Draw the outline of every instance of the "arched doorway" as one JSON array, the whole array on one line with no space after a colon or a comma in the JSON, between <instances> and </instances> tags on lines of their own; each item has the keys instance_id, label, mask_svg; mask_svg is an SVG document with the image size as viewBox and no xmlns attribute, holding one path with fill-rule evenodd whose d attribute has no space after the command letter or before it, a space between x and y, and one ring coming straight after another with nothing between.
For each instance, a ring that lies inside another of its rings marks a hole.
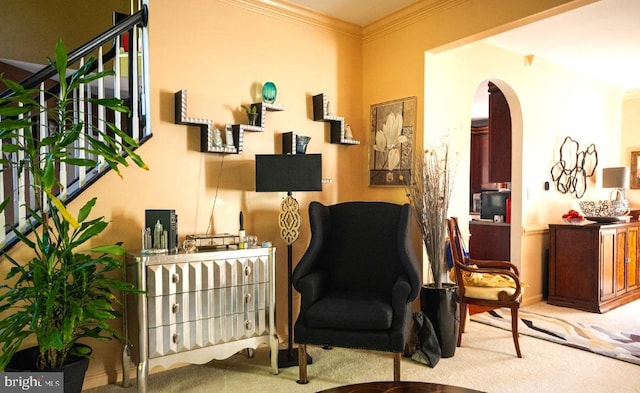
<instances>
[{"instance_id":1,"label":"arched doorway","mask_svg":"<svg viewBox=\"0 0 640 393\"><path fill-rule=\"evenodd\" d=\"M497 85L489 80L484 80L478 87L474 95L470 132L469 189L470 210L471 220L469 226L470 235L469 250L471 258L487 260L511 260L511 199L512 139L511 112L504 94Z\"/></svg>"},{"instance_id":2,"label":"arched doorway","mask_svg":"<svg viewBox=\"0 0 640 393\"><path fill-rule=\"evenodd\" d=\"M452 195L449 211L449 215L458 217L463 236L468 240L469 232L469 185L470 131L472 112L472 104L475 91L483 81L490 81L500 88L508 103L511 114L512 157L511 170L512 174L511 195L511 224L510 261L521 269L523 236L530 235L522 232L523 186L523 126L522 107L517 94L507 80L512 76L492 62L477 62L481 58L487 58L487 51L493 48L481 45L477 47L464 47L436 54L427 52L425 56L424 125L424 147L428 146L427 139L441 134L442 130L455 129L451 134L454 148L459 155L459 163L456 173L456 185ZM533 275L538 275L537 263L523 270L534 269ZM465 127L453 127L459 124ZM527 254L531 252L528 245Z\"/></svg>"}]
</instances>

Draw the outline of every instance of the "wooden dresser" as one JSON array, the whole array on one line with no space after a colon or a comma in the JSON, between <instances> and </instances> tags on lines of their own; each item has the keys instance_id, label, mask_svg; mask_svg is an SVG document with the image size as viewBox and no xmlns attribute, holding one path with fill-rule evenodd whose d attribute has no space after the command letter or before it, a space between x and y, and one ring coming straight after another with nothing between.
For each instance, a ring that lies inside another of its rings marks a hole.
<instances>
[{"instance_id":1,"label":"wooden dresser","mask_svg":"<svg viewBox=\"0 0 640 393\"><path fill-rule=\"evenodd\" d=\"M605 224L593 223L580 225L549 224L550 247L549 258L549 291L548 304L569 307L591 312L604 312L634 300L640 298L640 277L639 244L640 222L636 221L628 223Z\"/></svg>"}]
</instances>

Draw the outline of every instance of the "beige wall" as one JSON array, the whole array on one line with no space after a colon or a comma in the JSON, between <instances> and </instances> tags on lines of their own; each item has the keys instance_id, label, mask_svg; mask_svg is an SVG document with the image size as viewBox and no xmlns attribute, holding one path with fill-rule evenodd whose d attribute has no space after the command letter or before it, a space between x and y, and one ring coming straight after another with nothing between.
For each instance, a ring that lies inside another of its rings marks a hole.
<instances>
[{"instance_id":1,"label":"beige wall","mask_svg":"<svg viewBox=\"0 0 640 393\"><path fill-rule=\"evenodd\" d=\"M363 29L291 7L280 7L279 3L256 0L192 0L180 3L170 0L152 0L149 25L151 54L150 65L153 138L138 150L151 168L148 172L133 168L123 170L124 180L110 172L71 206L77 208L92 195L99 195L97 211L113 222L103 241L123 240L126 247L137 248L146 208L174 208L179 214L179 234L237 232L239 211L244 211L247 231L278 246L277 280L278 310L286 310L286 251L276 224L282 193L254 193L254 153L281 153L281 132L292 131L312 137L308 152L323 154L323 177L332 179L334 183L323 185L323 191L295 194L302 207L303 220L301 237L294 246L294 263L301 257L309 238L306 207L311 199L331 203L360 199L405 202L402 188L368 187L369 105L397 98L417 96L419 106L429 113L425 92L427 76L433 76L425 63L425 52L453 43L470 42L530 19L543 18L546 10L558 6L573 7L588 1L549 0L514 2L510 0L422 1L407 14L400 13ZM245 135L244 152L240 156L199 153L199 128L173 124L173 95L177 90L188 89L188 115L212 119L217 126L245 121L239 105L254 101L255 86L273 80L278 86L277 103L286 106L286 111L267 114L266 132ZM312 121L310 97L321 92L327 94L336 113L345 117L361 146L330 145L327 124ZM95 358L91 363L85 387L114 383L119 372L118 343L95 344ZM436 130L467 121L473 93L479 82L491 74L477 74L460 93L468 104L448 106L454 119L432 127L422 111L418 111L418 132ZM537 236L522 246L523 254L540 253L543 238ZM277 322L280 339L286 341L286 312L279 312ZM541 167L549 166L549 149L545 146ZM518 81L508 80L518 95ZM527 219L526 223L542 224L547 221ZM523 218L528 211L522 206Z\"/></svg>"}]
</instances>

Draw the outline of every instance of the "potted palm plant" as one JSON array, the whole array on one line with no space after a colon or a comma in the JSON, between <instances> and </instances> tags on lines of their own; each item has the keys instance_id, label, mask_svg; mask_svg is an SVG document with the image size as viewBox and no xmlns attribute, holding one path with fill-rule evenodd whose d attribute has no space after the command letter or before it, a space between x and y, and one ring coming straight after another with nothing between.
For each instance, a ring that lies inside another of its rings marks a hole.
<instances>
[{"instance_id":1,"label":"potted palm plant","mask_svg":"<svg viewBox=\"0 0 640 393\"><path fill-rule=\"evenodd\" d=\"M414 158L411 174L411 179L405 182L408 196L413 207L414 215L419 226L429 262L432 281L424 285L421 290L421 308L433 326L440 345L443 357L450 357L454 355L457 341L457 333L458 325L457 320L458 310L456 298L457 285L446 281L447 273L446 250L448 209L452 190L455 170L450 153L448 141L441 145L425 150L422 155Z\"/></svg>"},{"instance_id":2,"label":"potted palm plant","mask_svg":"<svg viewBox=\"0 0 640 393\"><path fill-rule=\"evenodd\" d=\"M55 174L61 163L92 168L101 160L118 173L120 165L128 165L123 152L138 166L146 169L146 163L132 150L138 144L116 125L105 121L104 131L99 130L95 119L84 124L73 117L70 108L77 104L74 90L113 73L112 71L92 72L93 58L88 59L77 71L67 78L68 55L62 41L57 41L54 60L49 59L50 65L56 68L60 91L49 95L46 106L33 98L42 92L37 89L28 89L0 75L0 80L11 92L0 100L0 137L3 155L0 160L3 169L16 168L19 173L26 173L25 185L32 188L33 206L27 208L33 233L29 236L16 228L12 229L22 247L26 247L30 255L25 261L5 253L6 260L11 265L0 291L0 311L3 315L0 325L0 370L64 370L71 361L85 359L80 381L75 381L76 391L80 391L91 351L88 346L79 344L85 339L110 340L121 336L108 322L119 316L115 291L135 291L134 287L118 278L122 268L120 257L125 252L120 243L94 246L95 239L109 226L103 217L89 218L97 198L90 199L75 215L56 194L55 190L63 188ZM85 98L92 105L124 113L130 111L120 98ZM39 138L32 130L43 113L51 125L45 138ZM35 335L37 347L21 350L23 339ZM71 154L79 146L86 151L83 159ZM4 210L11 198L12 193L0 205L0 212ZM65 376L65 393L69 381ZM76 143L81 139L85 140L82 145Z\"/></svg>"}]
</instances>

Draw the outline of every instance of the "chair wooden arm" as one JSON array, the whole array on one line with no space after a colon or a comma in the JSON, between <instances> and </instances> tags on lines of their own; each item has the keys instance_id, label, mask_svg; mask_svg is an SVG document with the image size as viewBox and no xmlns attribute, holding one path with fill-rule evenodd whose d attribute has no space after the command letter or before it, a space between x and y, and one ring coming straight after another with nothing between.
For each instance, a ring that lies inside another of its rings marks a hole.
<instances>
[{"instance_id":1,"label":"chair wooden arm","mask_svg":"<svg viewBox=\"0 0 640 393\"><path fill-rule=\"evenodd\" d=\"M504 291L500 292L499 296L499 300L504 301L515 301L521 296L522 292L522 288L520 280L518 275L512 271L499 268L485 268L477 267L456 263L456 268L470 273L487 274L494 274L507 276L513 279L515 286L515 291L511 296ZM464 279L462 284L464 287Z\"/></svg>"},{"instance_id":2,"label":"chair wooden arm","mask_svg":"<svg viewBox=\"0 0 640 393\"><path fill-rule=\"evenodd\" d=\"M495 260L482 260L470 258L465 258L466 264L476 265L481 268L499 268L513 271L517 275L519 276L519 271L517 267L513 264L507 261Z\"/></svg>"}]
</instances>

